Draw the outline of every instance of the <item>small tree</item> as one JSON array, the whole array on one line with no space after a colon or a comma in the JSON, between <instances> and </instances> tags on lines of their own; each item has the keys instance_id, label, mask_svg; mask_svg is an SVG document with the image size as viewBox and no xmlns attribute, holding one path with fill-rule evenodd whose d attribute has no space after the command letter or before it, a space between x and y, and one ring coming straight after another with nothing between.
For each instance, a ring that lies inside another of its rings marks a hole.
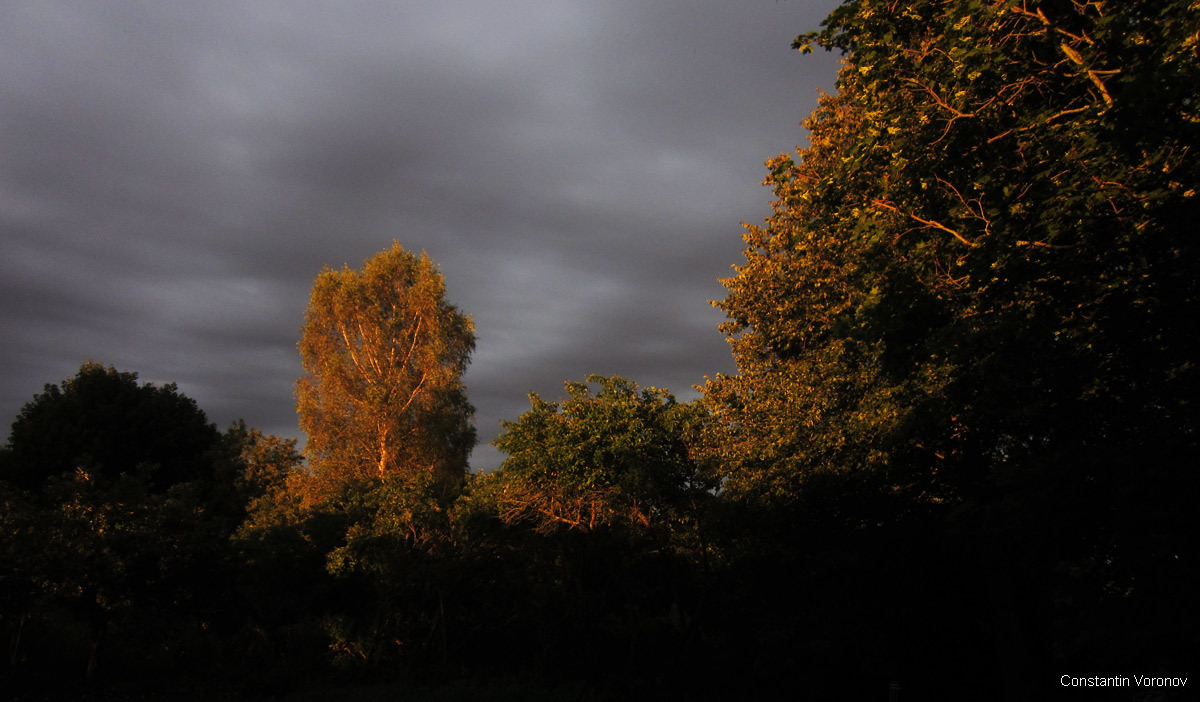
<instances>
[{"instance_id":1,"label":"small tree","mask_svg":"<svg viewBox=\"0 0 1200 702\"><path fill-rule=\"evenodd\" d=\"M476 627L502 635L493 646L523 652L506 665L528 665L533 650L537 666L575 680L593 680L599 672L626 680L633 690L663 682L663 669L680 669L683 654L699 643L686 621L701 608L709 555L707 531L716 496L701 441L709 417L700 402L680 403L667 391L616 377L592 375L583 382L565 383L567 397L552 403L532 393L530 409L515 421L504 423L504 432L494 444L509 455L499 469L477 478L456 512L464 554L473 565L472 582L488 584L473 594Z\"/></svg>"},{"instance_id":2,"label":"small tree","mask_svg":"<svg viewBox=\"0 0 1200 702\"><path fill-rule=\"evenodd\" d=\"M694 446L705 416L699 404L679 404L667 390L644 388L623 378L592 375L587 380L600 388L594 395L586 382L565 384L569 397L561 403L548 402L531 394L531 409L516 422L505 422L505 433L494 443L509 456L494 477L497 503L502 520L511 523L527 522L543 533L564 529L586 532L617 524L640 529L676 528L694 514L697 501L710 496L714 485L707 480Z\"/></svg>"},{"instance_id":3,"label":"small tree","mask_svg":"<svg viewBox=\"0 0 1200 702\"><path fill-rule=\"evenodd\" d=\"M361 271L324 269L315 281L299 346L306 375L297 384L299 423L308 436L305 455L321 495L345 485L379 482L396 477L437 486L445 496L460 484L466 471L468 453L474 444L473 409L467 401L461 379L474 346L473 322L446 301L443 277L427 255L415 256L396 244L366 261Z\"/></svg>"}]
</instances>

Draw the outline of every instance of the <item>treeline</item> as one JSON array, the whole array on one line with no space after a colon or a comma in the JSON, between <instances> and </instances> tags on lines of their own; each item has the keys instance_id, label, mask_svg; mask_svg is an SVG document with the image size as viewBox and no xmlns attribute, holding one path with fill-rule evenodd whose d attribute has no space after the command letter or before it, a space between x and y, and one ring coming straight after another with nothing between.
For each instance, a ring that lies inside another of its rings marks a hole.
<instances>
[{"instance_id":1,"label":"treeline","mask_svg":"<svg viewBox=\"0 0 1200 702\"><path fill-rule=\"evenodd\" d=\"M486 476L467 472L473 416L461 378L475 343L470 319L449 304L434 263L393 246L356 269L324 270L314 285L300 344L305 373L296 389L306 451L238 424L220 434L188 398L92 363L25 406L0 457L0 614L9 654L3 682L13 690L163 682L247 694L279 692L315 681L505 681L609 697L883 699L895 682L904 699L1038 699L1055 696L1065 675L1190 675L1200 650L1196 527L1197 383L1197 134L1200 122L1200 6L1188 0L1104 2L981 0L852 1L795 44L846 52L836 91L807 119L810 147L767 162L775 209L763 225L747 227L745 256L720 305L739 373L710 379L692 403L618 377L589 377L503 426L504 465Z\"/></svg>"}]
</instances>

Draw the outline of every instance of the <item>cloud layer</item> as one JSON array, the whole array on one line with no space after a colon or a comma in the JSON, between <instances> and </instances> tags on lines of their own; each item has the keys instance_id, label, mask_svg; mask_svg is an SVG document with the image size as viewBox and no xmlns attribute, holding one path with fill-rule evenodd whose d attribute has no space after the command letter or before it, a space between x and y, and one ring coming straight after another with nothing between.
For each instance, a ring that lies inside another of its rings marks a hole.
<instances>
[{"instance_id":1,"label":"cloud layer","mask_svg":"<svg viewBox=\"0 0 1200 702\"><path fill-rule=\"evenodd\" d=\"M479 344L466 379L484 444L527 407L526 392L558 396L564 381L613 372L684 395L705 376L733 369L710 299L722 297L719 279L740 259L740 223L765 217L770 193L761 187L762 161L805 140L799 121L814 107L817 87L832 90L836 56L801 56L788 48L794 35L815 27L837 1L732 3L240 2L77 3L42 0L8 4L0 27L0 408L5 425L45 383L59 382L88 358L139 373L144 381L176 383L221 426L237 418L275 434L297 435L292 388L300 370L296 344L310 285L323 266L357 265L396 239L409 250L427 250L445 274L449 298L475 320ZM476 468L491 468L500 460L493 449L477 451Z\"/></svg>"}]
</instances>

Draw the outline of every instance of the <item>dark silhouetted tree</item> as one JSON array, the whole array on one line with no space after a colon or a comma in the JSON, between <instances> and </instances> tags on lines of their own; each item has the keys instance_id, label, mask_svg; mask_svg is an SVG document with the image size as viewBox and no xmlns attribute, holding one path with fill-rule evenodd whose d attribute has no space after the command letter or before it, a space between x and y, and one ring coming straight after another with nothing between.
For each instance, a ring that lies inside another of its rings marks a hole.
<instances>
[{"instance_id":1,"label":"dark silhouetted tree","mask_svg":"<svg viewBox=\"0 0 1200 702\"><path fill-rule=\"evenodd\" d=\"M22 409L14 424L0 464L0 495L3 499L4 563L1 579L6 634L11 635L9 669L15 680L46 675L46 684L59 685L107 671L113 675L136 664L153 665L165 674L176 669L176 655L187 654L195 664L215 650L205 631L215 630L229 599L220 594L221 584L228 581L232 567L227 540L241 518L241 507L235 495L238 466L226 452L222 438L193 400L178 393L174 385L138 384L136 375L88 363L71 379L49 386Z\"/></svg>"},{"instance_id":2,"label":"dark silhouetted tree","mask_svg":"<svg viewBox=\"0 0 1200 702\"><path fill-rule=\"evenodd\" d=\"M174 484L200 478L211 465L211 451L217 446L220 434L193 400L180 394L173 383L161 387L138 383L136 373L121 372L90 362L83 365L75 377L56 385L46 385L44 391L23 407L11 429L0 478L17 487L35 492L43 491L50 479L70 476L82 467L95 479L103 481L143 469L150 470L152 487L160 493Z\"/></svg>"}]
</instances>

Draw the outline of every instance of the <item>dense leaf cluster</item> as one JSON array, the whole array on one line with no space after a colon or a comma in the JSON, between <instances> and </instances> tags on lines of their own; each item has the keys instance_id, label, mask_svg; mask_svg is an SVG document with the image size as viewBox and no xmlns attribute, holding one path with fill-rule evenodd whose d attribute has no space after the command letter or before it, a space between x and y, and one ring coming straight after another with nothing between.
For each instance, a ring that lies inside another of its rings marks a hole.
<instances>
[{"instance_id":1,"label":"dense leaf cluster","mask_svg":"<svg viewBox=\"0 0 1200 702\"><path fill-rule=\"evenodd\" d=\"M562 528L590 531L619 524L637 530L669 529L674 522L695 511L695 504L715 487L710 476L703 475L697 457L703 414L699 405L679 405L667 391L654 388L640 389L628 380L591 375L588 380L600 386L594 396L586 383L567 383L568 399L560 405L531 395L531 410L518 421L509 423L495 445L509 456L500 472L482 480L477 492L495 491L496 509L506 523L531 523L538 532L548 533Z\"/></svg>"},{"instance_id":2,"label":"dense leaf cluster","mask_svg":"<svg viewBox=\"0 0 1200 702\"><path fill-rule=\"evenodd\" d=\"M846 547L866 550L899 534L921 533L922 542L902 545L903 572L910 581L871 594L892 603L873 629L891 642L874 665L910 679L951 680L937 669L946 663L1005 681L998 695L1033 698L1037 683L1070 666L1182 666L1198 641L1182 620L1195 616L1198 575L1194 532L1197 374L1191 352L1198 339L1196 217L1200 215L1197 93L1199 5L1193 2L844 2L820 31L797 39L798 49L816 44L847 53L835 96L825 96L808 122L810 147L768 162L776 207L764 226L747 227L745 259L720 303L740 374L711 380L705 392L726 436L719 449L729 470L728 498L803 542L828 541L837 528ZM748 538L798 580L816 570L843 580L894 568L896 555L845 558L753 533ZM900 616L899 592L941 629L914 636L917 618ZM803 604L787 607L798 630L821 620L823 613ZM922 564L932 555L956 563L952 573ZM987 658L959 647L966 640L987 643Z\"/></svg>"}]
</instances>

